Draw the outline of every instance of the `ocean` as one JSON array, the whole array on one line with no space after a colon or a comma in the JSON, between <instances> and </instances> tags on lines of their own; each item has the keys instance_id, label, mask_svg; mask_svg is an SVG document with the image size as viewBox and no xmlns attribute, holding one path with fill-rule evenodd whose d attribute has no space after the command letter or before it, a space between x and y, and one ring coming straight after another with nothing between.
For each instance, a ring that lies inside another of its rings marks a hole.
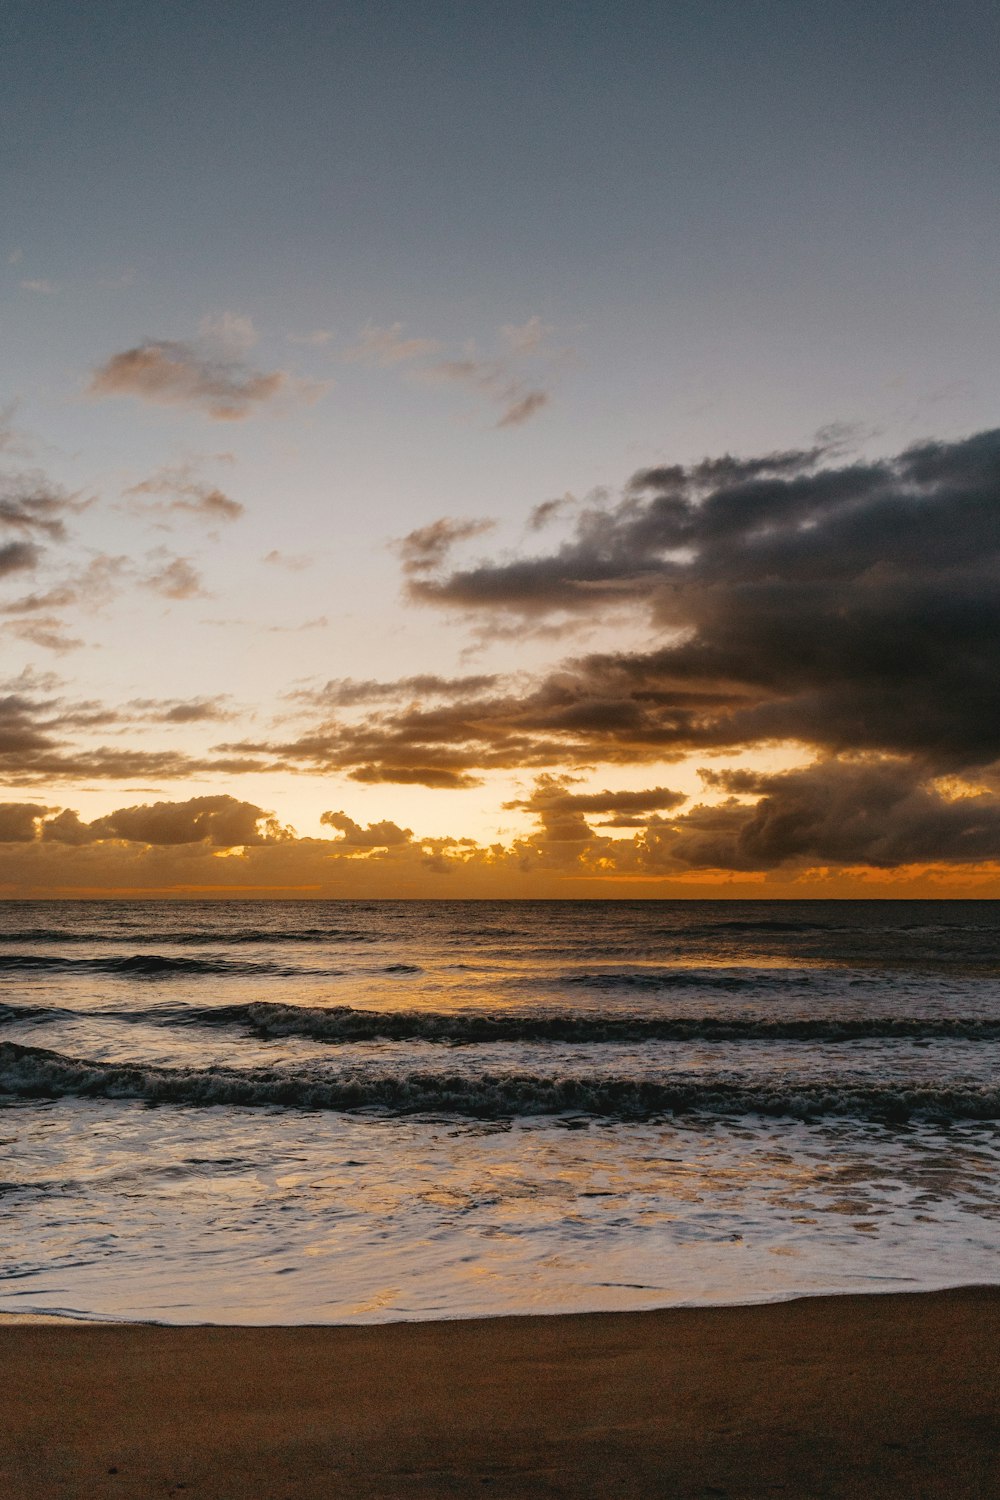
<instances>
[{"instance_id":1,"label":"ocean","mask_svg":"<svg viewBox=\"0 0 1000 1500\"><path fill-rule=\"evenodd\" d=\"M810 1293L928 1288L1000 1280L1000 902L108 902L0 904L0 1311L180 1323L336 1323L756 1301Z\"/></svg>"}]
</instances>

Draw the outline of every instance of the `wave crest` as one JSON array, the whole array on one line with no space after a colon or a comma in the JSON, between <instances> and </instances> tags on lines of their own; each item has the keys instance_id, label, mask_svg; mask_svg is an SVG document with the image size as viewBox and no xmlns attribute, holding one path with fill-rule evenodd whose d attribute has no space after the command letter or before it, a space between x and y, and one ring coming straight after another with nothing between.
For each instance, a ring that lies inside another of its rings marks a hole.
<instances>
[{"instance_id":1,"label":"wave crest","mask_svg":"<svg viewBox=\"0 0 1000 1500\"><path fill-rule=\"evenodd\" d=\"M834 1116L893 1123L915 1120L942 1122L1000 1119L1000 1089L979 1086L797 1081L752 1085L704 1076L652 1081L609 1076L541 1075L525 1072L484 1072L470 1076L424 1069L393 1073L371 1070L338 1073L286 1068L234 1069L230 1068L172 1069L160 1066L89 1061L42 1049L0 1042L0 1093L25 1098L102 1098L139 1100L150 1104L276 1106L298 1110L365 1111L398 1114L443 1114L485 1119L572 1114L614 1120L637 1120L670 1115L729 1116L766 1115L808 1120Z\"/></svg>"}]
</instances>

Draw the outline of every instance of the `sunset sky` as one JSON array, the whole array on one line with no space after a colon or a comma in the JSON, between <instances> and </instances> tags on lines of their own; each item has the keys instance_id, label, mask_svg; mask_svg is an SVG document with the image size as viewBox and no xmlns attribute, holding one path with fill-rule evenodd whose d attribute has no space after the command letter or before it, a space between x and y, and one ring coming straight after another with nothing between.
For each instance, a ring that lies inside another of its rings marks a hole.
<instances>
[{"instance_id":1,"label":"sunset sky","mask_svg":"<svg viewBox=\"0 0 1000 1500\"><path fill-rule=\"evenodd\" d=\"M0 498L0 895L410 896L1000 895L1000 343L997 70L1000 18L987 0L812 4L810 0L625 0L572 4L369 0L8 2L1 24L2 160Z\"/></svg>"}]
</instances>

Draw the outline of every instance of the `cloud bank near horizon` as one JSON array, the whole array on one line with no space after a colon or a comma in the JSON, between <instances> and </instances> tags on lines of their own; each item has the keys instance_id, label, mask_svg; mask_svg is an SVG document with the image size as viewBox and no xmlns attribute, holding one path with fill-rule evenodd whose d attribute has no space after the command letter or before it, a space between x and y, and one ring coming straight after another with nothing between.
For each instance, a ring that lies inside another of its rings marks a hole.
<instances>
[{"instance_id":1,"label":"cloud bank near horizon","mask_svg":"<svg viewBox=\"0 0 1000 1500\"><path fill-rule=\"evenodd\" d=\"M645 637L642 647L571 654L542 672L411 673L395 680L339 678L289 687L274 732L243 733L193 749L151 742L157 727L203 726L246 717L221 694L109 705L70 698L42 680L16 680L0 698L0 768L8 785L39 788L45 801L7 802L0 811L0 838L13 882L97 852L108 868L184 848L189 858L279 864L287 875L357 861L424 878L428 871L537 886L541 875L570 880L682 880L707 874L793 880L818 869L981 868L1000 858L1000 430L953 442L924 442L886 460L845 461L832 446L642 470L616 499L554 510L549 523L571 526L563 540L533 554L455 563L460 548L485 545L493 523L442 516L396 542L406 598L456 619L481 639L555 626L562 641L610 619ZM231 778L279 772L341 777L348 783L463 790L498 772L534 777L534 789L503 804L531 826L492 848L442 835L423 840L387 817L363 826L339 809L321 817L331 836L299 838L266 810L228 795L125 807L87 824L44 791L60 782ZM53 489L20 485L0 505L7 550L63 544L74 501ZM135 487L141 501L200 518L236 520L242 507L180 468ZM126 560L92 560L90 578L0 604L0 613L42 625L69 595L119 588ZM686 763L703 762L701 798L658 784L637 790L578 790L578 778ZM139 584L178 601L198 596L199 577L186 559L154 553ZM782 771L765 768L778 748L804 762ZM736 769L721 762L750 753L756 766ZM35 565L11 555L11 578Z\"/></svg>"}]
</instances>

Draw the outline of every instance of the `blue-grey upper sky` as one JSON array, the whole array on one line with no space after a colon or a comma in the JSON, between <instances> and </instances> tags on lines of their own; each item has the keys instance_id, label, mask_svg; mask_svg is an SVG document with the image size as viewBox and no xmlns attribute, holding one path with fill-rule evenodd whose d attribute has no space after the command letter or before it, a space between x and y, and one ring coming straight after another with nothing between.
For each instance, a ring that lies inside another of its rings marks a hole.
<instances>
[{"instance_id":1,"label":"blue-grey upper sky","mask_svg":"<svg viewBox=\"0 0 1000 1500\"><path fill-rule=\"evenodd\" d=\"M69 671L89 703L213 703L217 709L169 721L190 760L189 786L219 795L230 786L217 744L242 745L246 795L308 829L330 805L481 835L520 828L530 792L507 779L496 795L408 784L329 783L269 760L250 771L248 744L274 743L322 683L543 672L585 648L648 649L655 636L641 610L509 630L426 605L406 567L444 566L451 549L508 579L512 557L579 547L579 506L612 507L636 470L824 445L824 464L894 455L924 438L955 440L996 425L1000 301L997 297L1000 15L987 0L866 4L853 0L619 0L615 3L264 0L259 3L9 0L0 19L0 111L3 115L0 392L8 492L48 486L61 495L58 533L20 515L4 587L8 675ZM81 768L72 805L103 812L140 787L172 797L169 761L134 761L116 778ZM106 733L160 752L159 730L137 710ZM803 759L771 742L769 764ZM694 762L671 785L697 788Z\"/></svg>"},{"instance_id":2,"label":"blue-grey upper sky","mask_svg":"<svg viewBox=\"0 0 1000 1500\"><path fill-rule=\"evenodd\" d=\"M53 3L10 0L3 48L4 224L30 278L70 285L131 272L145 284L140 306L147 319L195 322L207 307L251 302L257 318L385 319L393 307L458 337L485 319L543 307L554 320L586 323L616 379L621 362L676 361L680 344L707 382L731 352L743 370L755 348L764 380L798 386L805 366L831 366L844 385L870 367L915 376L968 361L980 375L995 296L998 18L989 3L804 3L800 0L708 0L574 4L374 3Z\"/></svg>"}]
</instances>

